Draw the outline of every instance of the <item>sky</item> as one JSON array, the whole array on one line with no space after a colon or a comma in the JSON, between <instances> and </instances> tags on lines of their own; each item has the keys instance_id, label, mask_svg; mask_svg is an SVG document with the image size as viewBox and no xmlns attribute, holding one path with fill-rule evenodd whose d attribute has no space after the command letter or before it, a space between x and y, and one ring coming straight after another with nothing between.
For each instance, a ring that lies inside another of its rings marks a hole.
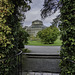
<instances>
[{"instance_id":1,"label":"sky","mask_svg":"<svg viewBox=\"0 0 75 75\"><path fill-rule=\"evenodd\" d=\"M43 21L43 24L48 27L52 24L49 22L52 22L55 17L59 14L59 11L58 11L54 14L48 17L43 20L42 18L41 20L41 14L40 16L41 12L42 7L43 9L44 0L32 0L32 1L31 5L30 3L31 9L25 13L26 17L26 18L23 22L23 28L25 26L29 26L33 23L31 22L35 20L39 20Z\"/></svg>"}]
</instances>

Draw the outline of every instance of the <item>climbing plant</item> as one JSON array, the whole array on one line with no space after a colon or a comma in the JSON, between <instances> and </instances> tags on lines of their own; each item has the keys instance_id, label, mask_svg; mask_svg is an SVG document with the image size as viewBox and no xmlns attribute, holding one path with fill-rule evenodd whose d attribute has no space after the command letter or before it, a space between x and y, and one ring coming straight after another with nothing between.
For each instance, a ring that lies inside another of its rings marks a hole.
<instances>
[{"instance_id":1,"label":"climbing plant","mask_svg":"<svg viewBox=\"0 0 75 75\"><path fill-rule=\"evenodd\" d=\"M10 14L11 16L14 11L14 4L13 4L9 2L7 1L9 0L1 0L0 3L1 3L0 6L0 53L4 52L2 53L4 53L9 51L8 48L10 45L10 48L9 49L12 48L13 48L13 44L11 43L11 39L14 40L14 38L11 38L10 34L11 36L11 29L6 22L7 22L7 18ZM6 48L7 46L7 50ZM5 56L4 54L3 56ZM10 10L11 10L11 11L10 12Z\"/></svg>"},{"instance_id":2,"label":"climbing plant","mask_svg":"<svg viewBox=\"0 0 75 75\"><path fill-rule=\"evenodd\" d=\"M7 22L7 17L11 15L12 15L12 14L14 11L14 4L13 4L7 0L0 0L0 59L3 58L9 57L8 58L12 55L10 53L10 55L8 54L12 51L13 45L11 41L12 40L13 40L15 39L10 36L11 34L11 29L6 22ZM8 62L8 60L2 61L4 60L0 61L0 75L8 75L8 71L7 71L4 73L5 72L3 71L7 69L7 70L9 70L9 65L5 65L6 62L8 64L10 62L10 58ZM3 67L7 68L5 69L3 69L5 68Z\"/></svg>"},{"instance_id":3,"label":"climbing plant","mask_svg":"<svg viewBox=\"0 0 75 75\"><path fill-rule=\"evenodd\" d=\"M61 18L62 24L59 26L61 27L62 39L63 43L62 41L61 52L60 54L62 58L61 63L61 75L74 75L75 73L75 1L73 0L61 0L61 2L62 6L60 11L61 13Z\"/></svg>"},{"instance_id":4,"label":"climbing plant","mask_svg":"<svg viewBox=\"0 0 75 75\"><path fill-rule=\"evenodd\" d=\"M24 14L20 13L24 11L25 12L29 10L30 9L30 5L28 4L32 1L30 0L0 0L0 75L17 75L15 71L17 70L15 70L17 63L17 58L11 59L11 57L14 57L19 50L23 48L24 48L24 42L27 43L27 40L26 42L28 35L23 29L21 26L20 20L21 21L23 19L23 15ZM20 47L20 43L22 44Z\"/></svg>"}]
</instances>

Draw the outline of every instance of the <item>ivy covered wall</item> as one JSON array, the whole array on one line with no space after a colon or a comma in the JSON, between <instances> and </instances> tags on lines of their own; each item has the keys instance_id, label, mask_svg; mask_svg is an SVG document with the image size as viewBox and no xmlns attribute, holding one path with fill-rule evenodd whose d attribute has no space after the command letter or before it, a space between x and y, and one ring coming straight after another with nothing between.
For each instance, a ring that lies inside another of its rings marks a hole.
<instances>
[{"instance_id":1,"label":"ivy covered wall","mask_svg":"<svg viewBox=\"0 0 75 75\"><path fill-rule=\"evenodd\" d=\"M12 58L11 60L11 57L13 57L20 51L18 50L22 50L24 48L24 44L27 43L27 39L28 35L21 26L21 25L20 21L25 17L23 17L24 15L20 12L25 12L29 10L30 10L30 6L29 3L31 3L31 0L0 0L0 75L16 75L16 68L15 70L17 63L17 58Z\"/></svg>"},{"instance_id":2,"label":"ivy covered wall","mask_svg":"<svg viewBox=\"0 0 75 75\"><path fill-rule=\"evenodd\" d=\"M62 40L63 41L62 44L61 49L61 53L60 54L62 59L60 64L61 66L61 75L75 75L75 0L60 0L62 5L60 12L61 12L61 20L62 24L59 26L61 26Z\"/></svg>"}]
</instances>

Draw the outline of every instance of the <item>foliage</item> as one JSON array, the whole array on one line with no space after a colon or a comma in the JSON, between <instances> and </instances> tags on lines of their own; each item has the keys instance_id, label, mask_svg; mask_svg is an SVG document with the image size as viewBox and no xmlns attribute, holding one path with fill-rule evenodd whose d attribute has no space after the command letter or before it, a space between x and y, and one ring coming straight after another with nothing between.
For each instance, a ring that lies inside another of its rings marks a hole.
<instances>
[{"instance_id":1,"label":"foliage","mask_svg":"<svg viewBox=\"0 0 75 75\"><path fill-rule=\"evenodd\" d=\"M30 50L28 48L24 48L26 49L23 49L23 53L30 53Z\"/></svg>"},{"instance_id":2,"label":"foliage","mask_svg":"<svg viewBox=\"0 0 75 75\"><path fill-rule=\"evenodd\" d=\"M50 23L53 25L59 27L59 26L61 23L60 19L60 15L59 15L54 19L52 20L54 21Z\"/></svg>"},{"instance_id":3,"label":"foliage","mask_svg":"<svg viewBox=\"0 0 75 75\"><path fill-rule=\"evenodd\" d=\"M41 12L41 16L43 19L47 17L52 15L54 13L59 9L61 9L59 8L63 5L60 3L60 0L44 0L44 4L42 9Z\"/></svg>"},{"instance_id":4,"label":"foliage","mask_svg":"<svg viewBox=\"0 0 75 75\"><path fill-rule=\"evenodd\" d=\"M21 26L18 33L18 39L19 45L18 43L18 48L22 50L24 47L24 45L28 43L28 39L29 35Z\"/></svg>"},{"instance_id":5,"label":"foliage","mask_svg":"<svg viewBox=\"0 0 75 75\"><path fill-rule=\"evenodd\" d=\"M54 42L57 38L58 34L59 36L59 31L57 27L55 26L51 26L47 28L42 30L43 31L39 31L37 34L42 41L43 43L48 44L54 43Z\"/></svg>"},{"instance_id":6,"label":"foliage","mask_svg":"<svg viewBox=\"0 0 75 75\"><path fill-rule=\"evenodd\" d=\"M29 37L30 42L31 41L36 41L41 39L37 36L36 37L32 35L32 36Z\"/></svg>"},{"instance_id":7,"label":"foliage","mask_svg":"<svg viewBox=\"0 0 75 75\"><path fill-rule=\"evenodd\" d=\"M1 59L0 64L0 75L16 75L16 73L14 74L15 71L14 70L16 67L17 62L17 58L13 59L13 57L11 60L11 57L15 56L18 51L23 48L24 48L23 45L24 47L24 42L28 43L27 42L27 38L28 34L26 36L25 32L26 33L22 28L20 22L23 17L21 11L25 11L25 12L29 10L30 9L29 2L30 4L31 0L0 0L0 61ZM5 60L1 60L2 57L2 59L5 58ZM20 43L22 44L20 47ZM9 64L12 63L11 65ZM21 33L21 37L20 35Z\"/></svg>"},{"instance_id":8,"label":"foliage","mask_svg":"<svg viewBox=\"0 0 75 75\"><path fill-rule=\"evenodd\" d=\"M39 40L33 41L29 40L27 45L40 46L61 46L62 42L60 39L60 37L59 35L56 41L54 41L54 44L45 44L43 43Z\"/></svg>"},{"instance_id":9,"label":"foliage","mask_svg":"<svg viewBox=\"0 0 75 75\"><path fill-rule=\"evenodd\" d=\"M18 49L22 50L21 49L25 47L23 46L25 41L27 44L27 41L28 34L22 29L20 21L22 21L20 20L24 18L24 15L21 13L28 11L30 9L30 5L28 4L32 1L30 0L15 0L17 1L13 0L12 1L12 2L15 6L14 9L14 13L8 17L7 22L8 20L9 25L10 29L11 27L12 37L14 37L14 41L11 42L14 44L14 50ZM20 45L21 42L21 47ZM27 37L25 37L26 35ZM12 24L12 25L11 26L11 24ZM25 35L25 33L26 33L26 34ZM21 35L21 36L20 37L20 35Z\"/></svg>"},{"instance_id":10,"label":"foliage","mask_svg":"<svg viewBox=\"0 0 75 75\"><path fill-rule=\"evenodd\" d=\"M61 27L62 39L63 43L62 41L61 52L61 56L62 58L60 66L61 66L61 75L74 75L75 73L75 62L74 64L75 60L75 0L71 0L67 1L69 0L63 0L65 1L61 0L62 5L63 5L61 9L61 18L62 24L59 26Z\"/></svg>"},{"instance_id":11,"label":"foliage","mask_svg":"<svg viewBox=\"0 0 75 75\"><path fill-rule=\"evenodd\" d=\"M6 25L7 19L7 17L13 13L13 11L14 6L11 2L11 5L8 1L8 0L5 1L5 0L4 1L2 0L0 2L1 3L0 6L0 46L1 50L5 49L7 47L5 46L12 45L11 42L11 37L9 36L11 33L11 29L8 25L7 23ZM11 7L12 5L13 7ZM11 9L11 13L10 11ZM6 8L6 6L7 6L7 7Z\"/></svg>"},{"instance_id":12,"label":"foliage","mask_svg":"<svg viewBox=\"0 0 75 75\"><path fill-rule=\"evenodd\" d=\"M12 52L12 49L14 45L12 44L11 40L14 40L14 38L12 38L10 35L11 35L11 28L8 26L8 24L7 24L7 18L8 16L12 15L13 12L14 12L14 4L11 3L11 2L8 2L8 0L0 0L0 2L1 4L0 4L0 60L1 58L6 58L6 57L9 57L14 54L10 52ZM9 72L9 68L12 68L12 66L9 67L9 65L6 65L6 64L9 64L10 61L10 58L9 61L8 60L5 60L5 61L0 61L0 75L8 75ZM5 72L4 74L4 67L5 67L5 69L7 69L8 71ZM10 11L10 10L12 10ZM7 63L5 64L5 63ZM9 54L10 54L10 55ZM7 66L8 66L8 67Z\"/></svg>"}]
</instances>

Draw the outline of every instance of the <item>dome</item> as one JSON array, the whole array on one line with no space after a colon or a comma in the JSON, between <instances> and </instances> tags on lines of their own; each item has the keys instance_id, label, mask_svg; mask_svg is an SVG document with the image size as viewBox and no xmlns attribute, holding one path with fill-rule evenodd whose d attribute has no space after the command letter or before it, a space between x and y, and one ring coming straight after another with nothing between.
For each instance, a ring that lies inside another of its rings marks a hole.
<instances>
[{"instance_id":1,"label":"dome","mask_svg":"<svg viewBox=\"0 0 75 75\"><path fill-rule=\"evenodd\" d=\"M39 25L43 25L43 22L39 20L36 20L32 22L32 25L37 25L35 24Z\"/></svg>"}]
</instances>

